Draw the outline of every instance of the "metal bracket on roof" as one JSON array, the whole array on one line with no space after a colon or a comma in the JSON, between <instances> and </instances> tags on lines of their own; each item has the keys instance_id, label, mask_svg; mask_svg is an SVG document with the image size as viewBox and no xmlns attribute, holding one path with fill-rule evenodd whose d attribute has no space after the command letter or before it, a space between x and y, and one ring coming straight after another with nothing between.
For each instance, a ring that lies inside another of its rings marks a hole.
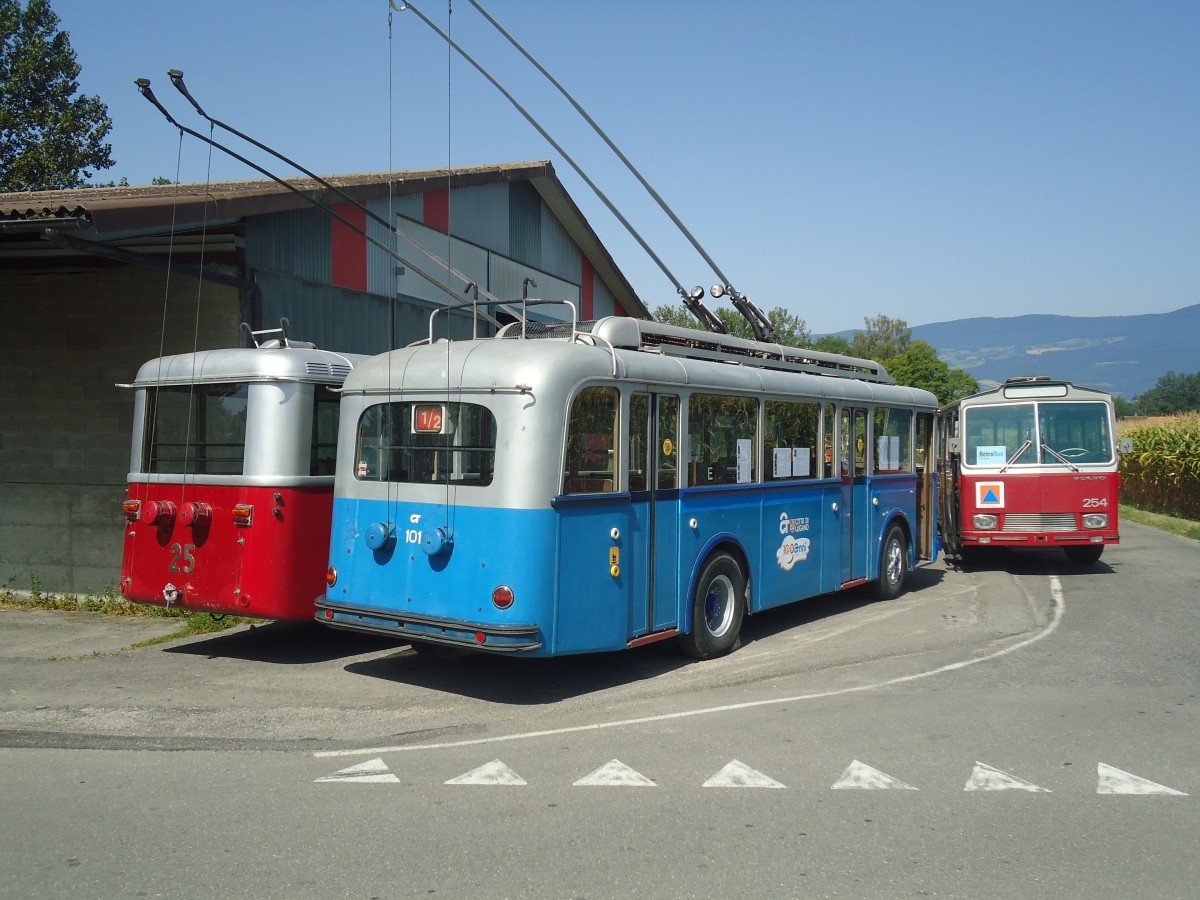
<instances>
[{"instance_id":1,"label":"metal bracket on roof","mask_svg":"<svg viewBox=\"0 0 1200 900\"><path fill-rule=\"evenodd\" d=\"M287 348L292 346L287 335L287 330L290 326L290 320L285 317L280 319L280 326L276 328L257 330L252 330L248 323L242 321L240 328L248 334L256 349L266 346ZM264 341L258 340L261 335L279 335L280 337Z\"/></svg>"}]
</instances>

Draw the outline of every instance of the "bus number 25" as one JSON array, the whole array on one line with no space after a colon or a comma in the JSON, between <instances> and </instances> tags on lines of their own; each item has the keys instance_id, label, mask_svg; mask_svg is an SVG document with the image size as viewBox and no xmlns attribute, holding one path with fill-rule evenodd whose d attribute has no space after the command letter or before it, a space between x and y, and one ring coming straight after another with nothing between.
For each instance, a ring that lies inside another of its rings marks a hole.
<instances>
[{"instance_id":1,"label":"bus number 25","mask_svg":"<svg viewBox=\"0 0 1200 900\"><path fill-rule=\"evenodd\" d=\"M1083 501L1083 508L1106 508L1109 504L1108 498L1085 498Z\"/></svg>"},{"instance_id":2,"label":"bus number 25","mask_svg":"<svg viewBox=\"0 0 1200 900\"><path fill-rule=\"evenodd\" d=\"M196 563L194 555L195 545L174 543L168 548L172 555L169 571L189 574L194 571Z\"/></svg>"}]
</instances>

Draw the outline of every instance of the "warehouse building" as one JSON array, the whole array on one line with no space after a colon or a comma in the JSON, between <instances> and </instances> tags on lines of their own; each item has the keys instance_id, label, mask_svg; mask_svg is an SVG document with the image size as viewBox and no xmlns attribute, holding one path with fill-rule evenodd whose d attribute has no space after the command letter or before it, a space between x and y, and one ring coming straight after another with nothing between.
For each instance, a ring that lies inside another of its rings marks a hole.
<instances>
[{"instance_id":1,"label":"warehouse building","mask_svg":"<svg viewBox=\"0 0 1200 900\"><path fill-rule=\"evenodd\" d=\"M343 352L378 353L422 338L490 333L495 328L470 305L477 298L570 300L583 320L610 315L648 316L647 310L562 185L548 161L479 167L330 177L334 192L309 179L292 181L294 191L270 180L218 184L104 188L0 195L0 589L93 593L116 583L120 570L124 487L130 456L132 397L122 387L148 358L194 350L249 345L251 332L275 327L286 317L291 337ZM536 315L560 319L571 315L566 306L536 306ZM429 316L448 305L461 306L452 315ZM450 275L423 248L465 277Z\"/></svg>"}]
</instances>

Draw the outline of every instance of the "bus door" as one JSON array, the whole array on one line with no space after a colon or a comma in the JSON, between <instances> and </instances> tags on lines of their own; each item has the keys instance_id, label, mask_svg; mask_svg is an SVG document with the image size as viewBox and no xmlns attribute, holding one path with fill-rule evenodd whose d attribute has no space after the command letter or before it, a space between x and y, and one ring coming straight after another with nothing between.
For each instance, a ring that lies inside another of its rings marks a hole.
<instances>
[{"instance_id":1,"label":"bus door","mask_svg":"<svg viewBox=\"0 0 1200 900\"><path fill-rule=\"evenodd\" d=\"M933 413L918 413L916 417L915 446L915 462L917 477L917 518L914 554L915 560L931 560L936 558L938 549L935 543L935 512L937 504L934 473L936 469Z\"/></svg>"},{"instance_id":2,"label":"bus door","mask_svg":"<svg viewBox=\"0 0 1200 900\"><path fill-rule=\"evenodd\" d=\"M679 554L679 397L674 395L639 393L630 397L630 418L629 487L634 500L645 499L645 510L642 522L644 538L628 548L637 555L631 568L638 580L631 593L630 639L677 626Z\"/></svg>"},{"instance_id":3,"label":"bus door","mask_svg":"<svg viewBox=\"0 0 1200 900\"><path fill-rule=\"evenodd\" d=\"M868 417L866 408L842 407L839 417L839 471L842 483L838 513L840 522L841 564L841 584L864 579L868 576L868 561L870 550L868 532L870 525L869 502L869 488L866 480L868 443L867 425Z\"/></svg>"}]
</instances>

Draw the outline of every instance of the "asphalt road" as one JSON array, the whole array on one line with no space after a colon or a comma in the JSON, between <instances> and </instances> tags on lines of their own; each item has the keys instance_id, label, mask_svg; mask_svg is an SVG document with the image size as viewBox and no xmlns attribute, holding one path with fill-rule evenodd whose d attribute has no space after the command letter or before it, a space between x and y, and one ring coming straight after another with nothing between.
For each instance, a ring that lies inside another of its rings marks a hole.
<instances>
[{"instance_id":1,"label":"asphalt road","mask_svg":"<svg viewBox=\"0 0 1200 900\"><path fill-rule=\"evenodd\" d=\"M0 613L0 786L5 837L0 843L0 896L332 897L1195 897L1200 883L1200 763L1198 544L1126 524L1122 542L1091 569L1073 569L1058 557L1012 554L960 572L939 564L915 573L911 591L887 605L850 595L826 597L750 619L738 652L699 665L653 647L621 654L542 661L473 656L432 662L395 643L308 626L275 624L134 651L115 652L139 626L25 611Z\"/></svg>"}]
</instances>

